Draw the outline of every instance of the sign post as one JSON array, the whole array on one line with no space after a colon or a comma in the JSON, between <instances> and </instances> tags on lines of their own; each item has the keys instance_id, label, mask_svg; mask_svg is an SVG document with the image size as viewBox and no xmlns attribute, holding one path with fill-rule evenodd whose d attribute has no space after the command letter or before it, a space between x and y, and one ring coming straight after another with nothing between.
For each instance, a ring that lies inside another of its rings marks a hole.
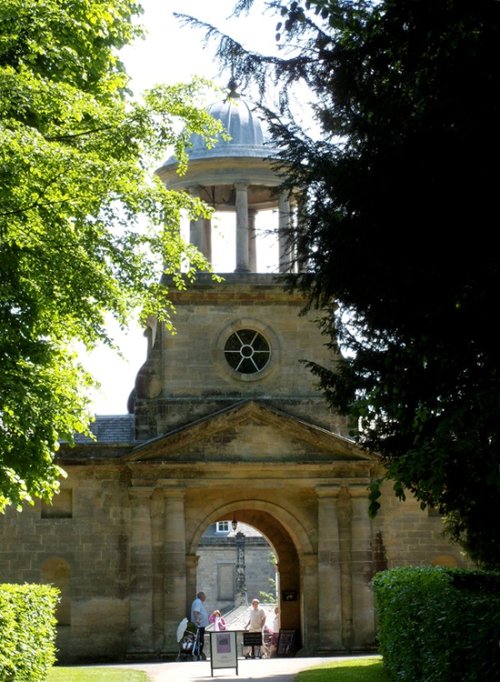
<instances>
[{"instance_id":1,"label":"sign post","mask_svg":"<svg viewBox=\"0 0 500 682\"><path fill-rule=\"evenodd\" d=\"M212 677L214 669L231 668L235 668L238 676L237 640L237 631L222 631L220 632L210 632L210 651L211 673Z\"/></svg>"}]
</instances>

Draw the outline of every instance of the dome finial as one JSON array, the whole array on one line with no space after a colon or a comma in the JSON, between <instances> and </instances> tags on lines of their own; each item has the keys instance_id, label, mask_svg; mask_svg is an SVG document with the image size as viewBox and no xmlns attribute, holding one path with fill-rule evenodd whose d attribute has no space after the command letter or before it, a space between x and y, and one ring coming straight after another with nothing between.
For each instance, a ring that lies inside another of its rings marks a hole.
<instances>
[{"instance_id":1,"label":"dome finial","mask_svg":"<svg viewBox=\"0 0 500 682\"><path fill-rule=\"evenodd\" d=\"M226 100L240 98L240 94L237 91L238 85L234 77L231 77L231 78L227 86L229 91Z\"/></svg>"}]
</instances>

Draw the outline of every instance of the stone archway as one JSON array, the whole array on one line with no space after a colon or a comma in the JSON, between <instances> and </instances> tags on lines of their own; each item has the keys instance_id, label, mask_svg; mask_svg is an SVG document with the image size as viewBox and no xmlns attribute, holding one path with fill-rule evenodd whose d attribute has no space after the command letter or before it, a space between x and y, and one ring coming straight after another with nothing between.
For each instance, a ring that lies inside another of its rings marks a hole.
<instances>
[{"instance_id":1,"label":"stone archway","mask_svg":"<svg viewBox=\"0 0 500 682\"><path fill-rule=\"evenodd\" d=\"M306 591L308 557L312 557L313 549L308 534L300 522L288 511L281 506L257 499L247 499L225 504L210 511L200 522L190 538L187 538L187 556L194 557L204 530L209 524L229 518L234 518L259 530L266 538L275 552L278 560L277 569L279 576L279 590L278 601L281 617L281 628L295 631L299 634L299 641L311 639L307 635L313 628L310 615L312 611L304 595ZM196 592L196 561L188 561L187 586L187 599Z\"/></svg>"}]
</instances>

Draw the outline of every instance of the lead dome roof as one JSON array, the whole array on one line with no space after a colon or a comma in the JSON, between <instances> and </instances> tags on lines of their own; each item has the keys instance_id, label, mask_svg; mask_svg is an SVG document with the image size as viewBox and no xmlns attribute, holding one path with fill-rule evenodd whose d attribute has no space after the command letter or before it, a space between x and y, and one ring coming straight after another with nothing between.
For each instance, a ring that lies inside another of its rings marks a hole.
<instances>
[{"instance_id":1,"label":"lead dome roof","mask_svg":"<svg viewBox=\"0 0 500 682\"><path fill-rule=\"evenodd\" d=\"M223 140L220 135L215 145L208 149L203 138L198 135L192 135L190 141L191 146L188 150L189 161L198 161L221 158L256 158L265 159L276 156L276 150L271 144L265 133L260 120L256 113L252 111L248 102L239 95L235 83L230 83L228 96L222 101L215 102L206 109L212 117L220 121L230 136L230 140ZM171 157L164 163L163 168L170 167L177 164L175 157Z\"/></svg>"}]
</instances>

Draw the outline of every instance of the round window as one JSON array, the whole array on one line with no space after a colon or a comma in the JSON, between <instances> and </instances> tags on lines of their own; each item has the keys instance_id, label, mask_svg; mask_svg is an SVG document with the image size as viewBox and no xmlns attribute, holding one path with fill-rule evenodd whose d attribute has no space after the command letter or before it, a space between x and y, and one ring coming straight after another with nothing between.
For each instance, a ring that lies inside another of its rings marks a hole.
<instances>
[{"instance_id":1,"label":"round window","mask_svg":"<svg viewBox=\"0 0 500 682\"><path fill-rule=\"evenodd\" d=\"M227 361L231 368L242 374L254 374L263 370L267 365L270 359L271 353L269 344L265 338L257 331L250 329L240 329L229 336L224 347L224 354Z\"/></svg>"}]
</instances>

